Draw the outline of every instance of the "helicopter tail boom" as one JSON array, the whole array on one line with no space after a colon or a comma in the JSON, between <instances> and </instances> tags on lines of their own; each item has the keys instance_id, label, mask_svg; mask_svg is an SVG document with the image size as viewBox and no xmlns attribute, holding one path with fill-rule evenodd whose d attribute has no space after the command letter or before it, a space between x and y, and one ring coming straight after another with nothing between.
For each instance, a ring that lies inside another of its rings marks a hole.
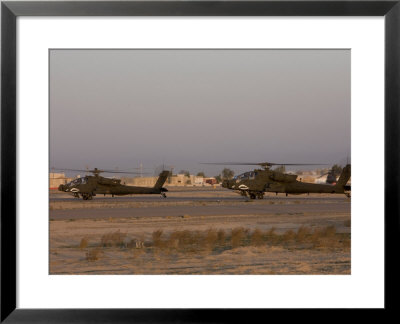
<instances>
[{"instance_id":1,"label":"helicopter tail boom","mask_svg":"<svg viewBox=\"0 0 400 324\"><path fill-rule=\"evenodd\" d=\"M336 184L337 187L344 188L346 185L351 176L351 164L350 166L349 164L344 167L340 176Z\"/></svg>"},{"instance_id":2,"label":"helicopter tail boom","mask_svg":"<svg viewBox=\"0 0 400 324\"><path fill-rule=\"evenodd\" d=\"M167 179L170 172L165 170L161 172L158 179L157 180L156 184L154 186L155 189L162 189L162 187Z\"/></svg>"}]
</instances>

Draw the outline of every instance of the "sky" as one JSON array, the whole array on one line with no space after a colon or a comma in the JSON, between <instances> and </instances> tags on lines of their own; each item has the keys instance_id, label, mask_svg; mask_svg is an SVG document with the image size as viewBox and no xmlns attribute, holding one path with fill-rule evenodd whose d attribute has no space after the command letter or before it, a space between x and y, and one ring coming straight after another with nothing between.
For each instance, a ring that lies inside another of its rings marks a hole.
<instances>
[{"instance_id":1,"label":"sky","mask_svg":"<svg viewBox=\"0 0 400 324\"><path fill-rule=\"evenodd\" d=\"M216 176L225 166L199 164L203 162L252 162L344 164L351 155L351 105L351 57L350 50L264 50L260 49L238 50L55 50L50 50L50 167L62 169L102 168L123 170L142 166L152 175L157 166L174 167L174 174L185 169L195 174L203 170L207 176ZM251 166L228 166L237 174L252 169Z\"/></svg>"}]
</instances>

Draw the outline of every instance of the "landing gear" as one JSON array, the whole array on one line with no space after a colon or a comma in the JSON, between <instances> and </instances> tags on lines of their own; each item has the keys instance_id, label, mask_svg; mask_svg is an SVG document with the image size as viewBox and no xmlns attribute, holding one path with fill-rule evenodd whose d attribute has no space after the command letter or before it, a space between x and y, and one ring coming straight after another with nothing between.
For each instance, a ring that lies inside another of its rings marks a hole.
<instances>
[{"instance_id":1,"label":"landing gear","mask_svg":"<svg viewBox=\"0 0 400 324\"><path fill-rule=\"evenodd\" d=\"M349 193L345 193L345 194L347 198L351 198L351 193L347 192Z\"/></svg>"},{"instance_id":2,"label":"landing gear","mask_svg":"<svg viewBox=\"0 0 400 324\"><path fill-rule=\"evenodd\" d=\"M161 195L163 198L167 198L166 194L163 192L162 191Z\"/></svg>"},{"instance_id":3,"label":"landing gear","mask_svg":"<svg viewBox=\"0 0 400 324\"><path fill-rule=\"evenodd\" d=\"M255 191L247 193L249 194L249 198L252 199L263 199L264 195L264 192L253 192Z\"/></svg>"},{"instance_id":4,"label":"landing gear","mask_svg":"<svg viewBox=\"0 0 400 324\"><path fill-rule=\"evenodd\" d=\"M243 190L241 191L240 192L241 197L242 196L247 197L247 192Z\"/></svg>"},{"instance_id":5,"label":"landing gear","mask_svg":"<svg viewBox=\"0 0 400 324\"><path fill-rule=\"evenodd\" d=\"M93 199L93 195L89 193L85 194L87 193L83 193L82 196L83 200L91 200Z\"/></svg>"}]
</instances>

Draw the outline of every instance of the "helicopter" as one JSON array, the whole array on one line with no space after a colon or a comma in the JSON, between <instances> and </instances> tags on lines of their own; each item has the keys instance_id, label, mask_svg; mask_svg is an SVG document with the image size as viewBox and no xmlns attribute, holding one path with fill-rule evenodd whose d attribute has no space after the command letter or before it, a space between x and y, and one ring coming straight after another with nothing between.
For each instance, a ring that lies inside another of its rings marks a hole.
<instances>
[{"instance_id":1,"label":"helicopter","mask_svg":"<svg viewBox=\"0 0 400 324\"><path fill-rule=\"evenodd\" d=\"M77 198L82 197L83 200L90 200L98 194L111 194L113 198L115 196L134 194L161 194L162 198L166 198L167 189L163 187L163 186L169 175L169 171L164 170L160 173L158 178L154 187L148 187L130 186L121 184L121 179L109 178L100 176L101 173L128 173L132 174L134 172L108 171L95 168L92 170L82 170L62 169L66 171L80 171L89 172L93 174L92 176L87 175L84 177L75 179L65 184L61 184L57 189L60 191L71 193Z\"/></svg>"},{"instance_id":2,"label":"helicopter","mask_svg":"<svg viewBox=\"0 0 400 324\"><path fill-rule=\"evenodd\" d=\"M235 165L257 165L263 167L239 175L230 180L223 180L222 187L239 192L243 196L247 196L251 199L263 199L265 192L283 193L296 195L298 194L321 193L344 194L348 197L350 197L351 188L347 183L351 175L351 165L347 164L343 169L339 179L335 185L327 184L321 184L307 183L297 180L298 175L280 172L275 170L271 170L271 166L302 165L322 165L320 164L288 164L264 162L260 163L204 163L207 164Z\"/></svg>"}]
</instances>

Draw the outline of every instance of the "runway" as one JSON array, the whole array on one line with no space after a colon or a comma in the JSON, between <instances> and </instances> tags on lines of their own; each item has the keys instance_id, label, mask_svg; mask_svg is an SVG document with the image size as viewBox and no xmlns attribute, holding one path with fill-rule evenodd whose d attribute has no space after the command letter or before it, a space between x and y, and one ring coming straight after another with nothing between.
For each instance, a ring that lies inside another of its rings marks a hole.
<instances>
[{"instance_id":1,"label":"runway","mask_svg":"<svg viewBox=\"0 0 400 324\"><path fill-rule=\"evenodd\" d=\"M77 219L98 219L119 218L183 217L187 215L193 216L240 215L264 215L317 213L350 213L351 206L350 200L343 195L311 195L291 196L268 194L261 200L250 200L233 192L219 188L214 189L194 188L173 188L168 193L168 198L163 198L158 195L140 195L113 197L109 196L96 196L92 201L86 201L63 194L54 192L50 194L50 219L56 220Z\"/></svg>"},{"instance_id":2,"label":"runway","mask_svg":"<svg viewBox=\"0 0 400 324\"><path fill-rule=\"evenodd\" d=\"M154 206L138 208L88 208L65 210L50 210L50 218L59 220L64 219L92 219L111 218L165 217L176 216L184 217L185 215L196 216L227 215L255 215L276 214L280 213L284 214L323 213L350 213L350 203L344 202L332 203L282 204L259 204L250 202L246 203L231 205L217 205L195 206L191 205L181 206Z\"/></svg>"}]
</instances>

